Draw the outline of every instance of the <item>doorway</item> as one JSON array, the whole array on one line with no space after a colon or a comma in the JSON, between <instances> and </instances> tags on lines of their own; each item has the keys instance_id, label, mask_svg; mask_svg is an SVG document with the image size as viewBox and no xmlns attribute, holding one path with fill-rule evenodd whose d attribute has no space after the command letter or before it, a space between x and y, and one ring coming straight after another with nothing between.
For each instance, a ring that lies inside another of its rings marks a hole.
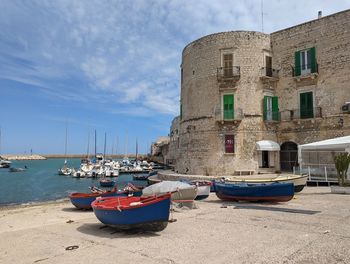
<instances>
[{"instance_id":1,"label":"doorway","mask_svg":"<svg viewBox=\"0 0 350 264\"><path fill-rule=\"evenodd\" d=\"M292 142L285 142L281 145L280 156L280 165L281 171L286 171L290 172L293 171L293 167L298 166L298 147L296 143Z\"/></svg>"},{"instance_id":2,"label":"doorway","mask_svg":"<svg viewBox=\"0 0 350 264\"><path fill-rule=\"evenodd\" d=\"M269 168L269 152L267 151L262 151L262 168Z\"/></svg>"}]
</instances>

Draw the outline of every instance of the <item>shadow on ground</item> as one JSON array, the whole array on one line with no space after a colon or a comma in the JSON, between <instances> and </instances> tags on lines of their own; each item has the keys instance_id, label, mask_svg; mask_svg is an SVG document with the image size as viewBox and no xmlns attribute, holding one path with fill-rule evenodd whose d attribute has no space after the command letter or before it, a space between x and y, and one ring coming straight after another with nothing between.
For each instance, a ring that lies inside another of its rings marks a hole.
<instances>
[{"instance_id":1,"label":"shadow on ground","mask_svg":"<svg viewBox=\"0 0 350 264\"><path fill-rule=\"evenodd\" d=\"M160 236L160 234L158 233L148 231L140 230L142 229L123 230L115 228L98 223L92 223L90 224L84 224L78 227L77 230L82 233L95 236L106 238L126 238L131 237L129 238L140 237L153 237Z\"/></svg>"},{"instance_id":2,"label":"shadow on ground","mask_svg":"<svg viewBox=\"0 0 350 264\"><path fill-rule=\"evenodd\" d=\"M65 212L74 212L81 213L88 212L86 213L90 212L90 213L94 211L91 209L80 209L73 207L68 207L66 208L62 208L61 210Z\"/></svg>"},{"instance_id":3,"label":"shadow on ground","mask_svg":"<svg viewBox=\"0 0 350 264\"><path fill-rule=\"evenodd\" d=\"M308 210L300 209L296 209L277 207L267 206L249 205L238 205L234 206L234 209L248 209L269 211L273 211L289 213L300 214L312 215L314 214L321 213L321 211Z\"/></svg>"}]
</instances>

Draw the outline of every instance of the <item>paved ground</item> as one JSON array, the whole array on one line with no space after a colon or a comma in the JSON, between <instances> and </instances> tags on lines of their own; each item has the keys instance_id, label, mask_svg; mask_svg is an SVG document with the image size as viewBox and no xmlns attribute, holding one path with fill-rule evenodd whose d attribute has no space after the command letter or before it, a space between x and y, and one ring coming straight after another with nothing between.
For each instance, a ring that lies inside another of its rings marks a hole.
<instances>
[{"instance_id":1,"label":"paved ground","mask_svg":"<svg viewBox=\"0 0 350 264\"><path fill-rule=\"evenodd\" d=\"M174 213L175 223L170 223L166 229L159 233L134 233L116 232L114 228L104 227L94 216L93 212L76 210L67 202L54 203L28 207L0 209L0 263L95 263L244 263L350 263L350 195L331 195L329 187L309 187L288 203L273 204L259 203L226 203L219 201L213 193L209 199L196 203L198 209L188 210L184 209ZM66 250L66 246L79 246L72 250Z\"/></svg>"}]
</instances>

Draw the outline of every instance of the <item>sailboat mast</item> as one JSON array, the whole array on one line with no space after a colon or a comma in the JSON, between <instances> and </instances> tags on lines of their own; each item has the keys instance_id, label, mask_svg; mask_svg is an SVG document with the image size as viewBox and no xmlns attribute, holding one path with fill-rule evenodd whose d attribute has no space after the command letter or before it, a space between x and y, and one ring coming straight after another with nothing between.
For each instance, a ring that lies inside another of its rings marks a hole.
<instances>
[{"instance_id":1,"label":"sailboat mast","mask_svg":"<svg viewBox=\"0 0 350 264\"><path fill-rule=\"evenodd\" d=\"M88 137L87 150L87 159L89 159L89 152L90 138L90 130L88 133Z\"/></svg>"},{"instance_id":2,"label":"sailboat mast","mask_svg":"<svg viewBox=\"0 0 350 264\"><path fill-rule=\"evenodd\" d=\"M136 157L136 161L138 158L138 140L136 137L136 156L135 154Z\"/></svg>"},{"instance_id":3,"label":"sailboat mast","mask_svg":"<svg viewBox=\"0 0 350 264\"><path fill-rule=\"evenodd\" d=\"M67 123L66 122L65 136L65 158L67 158L67 129L68 131L67 127Z\"/></svg>"},{"instance_id":4,"label":"sailboat mast","mask_svg":"<svg viewBox=\"0 0 350 264\"><path fill-rule=\"evenodd\" d=\"M97 152L96 145L96 129L95 131L95 150L94 148L95 156L95 160L96 158L96 153L97 155L96 150Z\"/></svg>"},{"instance_id":5,"label":"sailboat mast","mask_svg":"<svg viewBox=\"0 0 350 264\"><path fill-rule=\"evenodd\" d=\"M106 133L105 131L104 144L104 153L103 158L105 161L106 151Z\"/></svg>"}]
</instances>

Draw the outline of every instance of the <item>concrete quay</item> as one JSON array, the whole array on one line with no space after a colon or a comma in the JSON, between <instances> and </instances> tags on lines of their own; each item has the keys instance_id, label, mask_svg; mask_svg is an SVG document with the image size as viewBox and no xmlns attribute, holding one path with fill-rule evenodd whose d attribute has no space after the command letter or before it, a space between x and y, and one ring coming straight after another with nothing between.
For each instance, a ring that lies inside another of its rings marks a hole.
<instances>
[{"instance_id":1,"label":"concrete quay","mask_svg":"<svg viewBox=\"0 0 350 264\"><path fill-rule=\"evenodd\" d=\"M350 245L350 196L331 194L329 187L306 187L302 192L296 195L294 199L286 203L251 203L223 202L212 193L208 199L196 202L197 209L189 210L176 208L173 216L177 221L169 224L164 231L157 233L131 232L120 232L110 227L106 227L97 220L92 211L78 211L67 201L30 206L0 209L0 263L134 263L201 263L350 263L349 249Z\"/></svg>"}]
</instances>

